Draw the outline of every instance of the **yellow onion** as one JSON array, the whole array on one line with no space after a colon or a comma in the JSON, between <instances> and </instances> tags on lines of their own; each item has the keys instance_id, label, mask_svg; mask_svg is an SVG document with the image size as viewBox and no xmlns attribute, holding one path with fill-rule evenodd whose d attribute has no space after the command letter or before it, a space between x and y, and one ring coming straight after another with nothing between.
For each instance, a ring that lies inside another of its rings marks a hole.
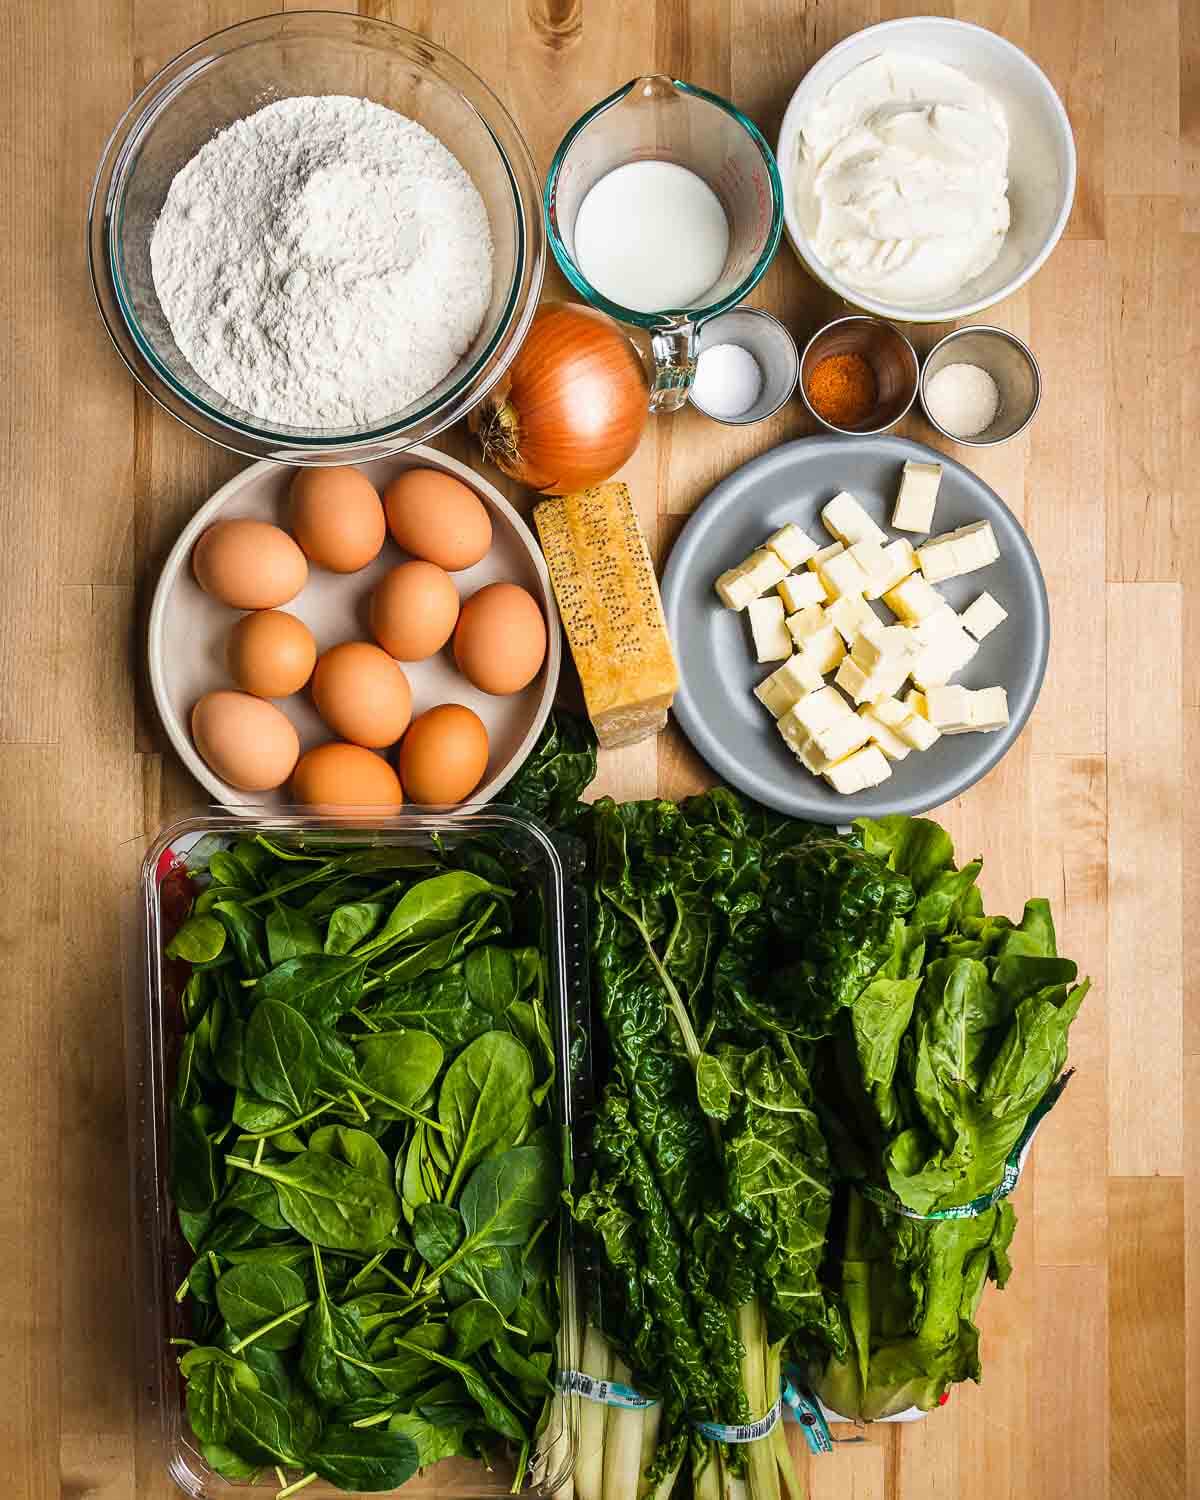
<instances>
[{"instance_id":1,"label":"yellow onion","mask_svg":"<svg viewBox=\"0 0 1200 1500\"><path fill-rule=\"evenodd\" d=\"M471 416L470 425L478 437L486 458L511 477L543 493L569 493L606 480L630 458L639 443L648 415L648 380L637 349L613 320L588 306L569 303L549 303L538 310L525 341L506 374Z\"/></svg>"}]
</instances>

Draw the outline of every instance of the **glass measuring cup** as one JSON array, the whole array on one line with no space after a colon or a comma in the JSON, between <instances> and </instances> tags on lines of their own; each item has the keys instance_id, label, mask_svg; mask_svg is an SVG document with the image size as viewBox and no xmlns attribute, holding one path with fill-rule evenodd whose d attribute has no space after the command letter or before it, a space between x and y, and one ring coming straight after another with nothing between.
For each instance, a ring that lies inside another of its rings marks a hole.
<instances>
[{"instance_id":1,"label":"glass measuring cup","mask_svg":"<svg viewBox=\"0 0 1200 1500\"><path fill-rule=\"evenodd\" d=\"M555 154L546 183L545 205L548 234L555 258L569 281L589 303L620 321L649 330L655 365L649 408L656 412L678 410L685 402L695 374L697 330L708 319L738 304L759 281L778 248L783 220L782 187L773 154L757 127L730 103L709 91L660 74L637 77L597 104L571 127ZM666 160L695 172L719 198L729 224L729 246L722 272L697 306L640 312L612 302L591 285L575 260L574 229L580 206L595 182L616 168L636 160Z\"/></svg>"}]
</instances>

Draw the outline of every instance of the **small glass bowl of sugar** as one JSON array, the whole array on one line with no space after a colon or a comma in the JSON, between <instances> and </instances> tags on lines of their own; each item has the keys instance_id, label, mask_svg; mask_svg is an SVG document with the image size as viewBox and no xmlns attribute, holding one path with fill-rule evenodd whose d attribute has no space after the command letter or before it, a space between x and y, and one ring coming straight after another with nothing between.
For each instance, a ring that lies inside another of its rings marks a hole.
<instances>
[{"instance_id":1,"label":"small glass bowl of sugar","mask_svg":"<svg viewBox=\"0 0 1200 1500\"><path fill-rule=\"evenodd\" d=\"M759 309L737 308L707 321L699 331L696 376L688 395L690 403L710 418L729 425L744 425L762 420L776 413L794 392L799 374L799 357L796 345L786 328L773 316Z\"/></svg>"},{"instance_id":2,"label":"small glass bowl of sugar","mask_svg":"<svg viewBox=\"0 0 1200 1500\"><path fill-rule=\"evenodd\" d=\"M936 344L924 360L919 387L920 400L929 422L947 439L970 446L990 446L1008 441L1024 430L1033 419L1041 400L1041 373L1035 357L1025 343L1009 331L989 325L972 325L953 331Z\"/></svg>"}]
</instances>

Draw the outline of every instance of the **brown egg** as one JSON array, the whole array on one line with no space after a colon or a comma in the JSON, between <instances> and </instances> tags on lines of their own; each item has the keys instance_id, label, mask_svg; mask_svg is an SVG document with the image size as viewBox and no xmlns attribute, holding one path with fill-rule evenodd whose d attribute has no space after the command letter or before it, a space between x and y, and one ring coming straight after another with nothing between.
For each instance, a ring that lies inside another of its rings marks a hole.
<instances>
[{"instance_id":1,"label":"brown egg","mask_svg":"<svg viewBox=\"0 0 1200 1500\"><path fill-rule=\"evenodd\" d=\"M202 534L193 549L192 562L196 579L203 590L227 605L244 610L270 609L285 604L299 594L307 580L307 562L296 542L279 527L257 520L243 518L217 521Z\"/></svg>"},{"instance_id":2,"label":"brown egg","mask_svg":"<svg viewBox=\"0 0 1200 1500\"><path fill-rule=\"evenodd\" d=\"M292 793L295 801L309 805L328 805L338 807L378 807L390 809L403 805L403 794L399 780L387 761L372 751L356 745L330 741L306 752L296 765L292 780Z\"/></svg>"},{"instance_id":3,"label":"brown egg","mask_svg":"<svg viewBox=\"0 0 1200 1500\"><path fill-rule=\"evenodd\" d=\"M386 521L382 503L373 484L360 471L352 467L300 468L290 485L290 529L311 563L337 573L351 573L363 568L377 556L386 538Z\"/></svg>"},{"instance_id":4,"label":"brown egg","mask_svg":"<svg viewBox=\"0 0 1200 1500\"><path fill-rule=\"evenodd\" d=\"M459 596L452 580L442 568L426 561L411 561L391 569L377 585L370 602L370 622L372 633L388 653L402 661L422 661L441 649L453 633L459 613Z\"/></svg>"},{"instance_id":5,"label":"brown egg","mask_svg":"<svg viewBox=\"0 0 1200 1500\"><path fill-rule=\"evenodd\" d=\"M293 615L279 610L263 610L243 616L232 628L227 645L227 662L231 676L244 691L261 698L282 698L299 691L311 677L316 658L316 643L308 627Z\"/></svg>"},{"instance_id":6,"label":"brown egg","mask_svg":"<svg viewBox=\"0 0 1200 1500\"><path fill-rule=\"evenodd\" d=\"M242 791L262 791L282 785L295 768L300 748L296 729L277 707L249 694L222 689L203 695L193 707L191 718L192 735L201 757L220 778Z\"/></svg>"},{"instance_id":7,"label":"brown egg","mask_svg":"<svg viewBox=\"0 0 1200 1500\"><path fill-rule=\"evenodd\" d=\"M410 469L403 472L386 487L384 498L389 529L397 545L414 556L436 564L451 572L471 567L485 556L492 543L492 525L487 509L470 488L450 474L430 469Z\"/></svg>"},{"instance_id":8,"label":"brown egg","mask_svg":"<svg viewBox=\"0 0 1200 1500\"><path fill-rule=\"evenodd\" d=\"M334 647L321 654L312 677L312 696L319 713L331 730L342 738L367 748L380 748L395 744L410 723L412 704L410 685L404 671L389 654L375 645L365 642L349 642Z\"/></svg>"},{"instance_id":9,"label":"brown egg","mask_svg":"<svg viewBox=\"0 0 1200 1500\"><path fill-rule=\"evenodd\" d=\"M431 709L414 720L401 744L398 757L398 767L405 792L410 801L433 805L453 804L466 799L480 783L487 769L489 750L487 731L479 717L470 709L457 704L444 704Z\"/></svg>"},{"instance_id":10,"label":"brown egg","mask_svg":"<svg viewBox=\"0 0 1200 1500\"><path fill-rule=\"evenodd\" d=\"M542 613L530 593L516 585L502 582L486 586L468 599L462 608L454 636L454 655L459 669L476 688L494 695L507 695L521 690L535 678L544 660L547 647L547 633Z\"/></svg>"}]
</instances>

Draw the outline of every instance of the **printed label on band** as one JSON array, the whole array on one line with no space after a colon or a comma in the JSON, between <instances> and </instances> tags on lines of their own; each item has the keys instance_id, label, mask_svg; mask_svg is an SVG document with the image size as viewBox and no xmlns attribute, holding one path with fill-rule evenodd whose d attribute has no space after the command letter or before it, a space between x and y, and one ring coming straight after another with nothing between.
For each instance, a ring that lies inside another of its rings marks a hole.
<instances>
[{"instance_id":1,"label":"printed label on band","mask_svg":"<svg viewBox=\"0 0 1200 1500\"><path fill-rule=\"evenodd\" d=\"M817 1403L795 1385L792 1377L798 1378L800 1371L790 1366L782 1381L783 1386L782 1399L786 1405L785 1416L799 1424L809 1450L814 1454L829 1453L833 1452L833 1439L826 1420Z\"/></svg>"},{"instance_id":2,"label":"printed label on band","mask_svg":"<svg viewBox=\"0 0 1200 1500\"><path fill-rule=\"evenodd\" d=\"M1069 1068L1049 1089L1038 1106L1029 1116L1024 1131L1006 1158L1000 1181L995 1189L964 1204L922 1214L910 1209L892 1192L870 1184L863 1184L861 1190L864 1195L883 1208L914 1220L936 1221L979 1217L1015 1189L1023 1170L1036 1133L1044 1119L1063 1092L1075 1070Z\"/></svg>"},{"instance_id":3,"label":"printed label on band","mask_svg":"<svg viewBox=\"0 0 1200 1500\"><path fill-rule=\"evenodd\" d=\"M754 1423L729 1425L700 1421L692 1424L704 1437L714 1441L729 1444L742 1444L758 1441L770 1434L780 1420L781 1406L779 1401L766 1415Z\"/></svg>"},{"instance_id":4,"label":"printed label on band","mask_svg":"<svg viewBox=\"0 0 1200 1500\"><path fill-rule=\"evenodd\" d=\"M622 1383L597 1379L578 1371L560 1371L559 1384L563 1391L576 1394L588 1400L609 1406L641 1410L657 1404L654 1400L644 1397L631 1387Z\"/></svg>"}]
</instances>

